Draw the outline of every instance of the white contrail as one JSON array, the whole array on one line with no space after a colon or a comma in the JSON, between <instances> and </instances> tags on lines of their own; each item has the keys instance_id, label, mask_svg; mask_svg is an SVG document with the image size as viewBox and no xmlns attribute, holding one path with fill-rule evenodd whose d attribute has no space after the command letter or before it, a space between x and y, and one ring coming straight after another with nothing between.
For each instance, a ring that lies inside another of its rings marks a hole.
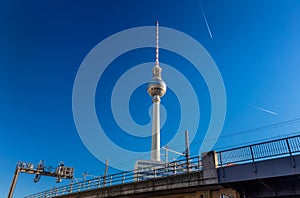
<instances>
[{"instance_id":1,"label":"white contrail","mask_svg":"<svg viewBox=\"0 0 300 198\"><path fill-rule=\"evenodd\" d=\"M277 113L263 108L259 107L256 106L255 108L260 110L274 115L279 115Z\"/></svg>"},{"instance_id":2,"label":"white contrail","mask_svg":"<svg viewBox=\"0 0 300 198\"><path fill-rule=\"evenodd\" d=\"M200 5L204 19L209 33L210 37L213 38L209 25L207 21L207 19L202 5L201 0L199 0Z\"/></svg>"}]
</instances>

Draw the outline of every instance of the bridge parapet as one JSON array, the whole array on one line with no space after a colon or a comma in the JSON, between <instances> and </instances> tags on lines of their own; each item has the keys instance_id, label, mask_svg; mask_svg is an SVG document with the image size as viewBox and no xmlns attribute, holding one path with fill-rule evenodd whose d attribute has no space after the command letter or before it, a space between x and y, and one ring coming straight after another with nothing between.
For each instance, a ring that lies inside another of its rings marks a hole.
<instances>
[{"instance_id":1,"label":"bridge parapet","mask_svg":"<svg viewBox=\"0 0 300 198\"><path fill-rule=\"evenodd\" d=\"M290 157L293 168L295 164L293 156L300 154L300 135L294 136L275 140L254 144L247 146L225 150L217 152L218 167L224 167L241 164L250 163L254 163L258 161L268 160L283 157Z\"/></svg>"}]
</instances>

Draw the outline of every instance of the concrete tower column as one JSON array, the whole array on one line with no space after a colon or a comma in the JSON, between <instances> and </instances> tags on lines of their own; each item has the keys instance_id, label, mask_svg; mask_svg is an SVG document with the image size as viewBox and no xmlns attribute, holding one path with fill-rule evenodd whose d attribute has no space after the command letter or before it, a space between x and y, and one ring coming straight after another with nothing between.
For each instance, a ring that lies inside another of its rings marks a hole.
<instances>
[{"instance_id":1,"label":"concrete tower column","mask_svg":"<svg viewBox=\"0 0 300 198\"><path fill-rule=\"evenodd\" d=\"M156 95L153 98L152 103L153 101L153 106L152 125L152 135L151 160L158 161L160 161L160 96Z\"/></svg>"}]
</instances>

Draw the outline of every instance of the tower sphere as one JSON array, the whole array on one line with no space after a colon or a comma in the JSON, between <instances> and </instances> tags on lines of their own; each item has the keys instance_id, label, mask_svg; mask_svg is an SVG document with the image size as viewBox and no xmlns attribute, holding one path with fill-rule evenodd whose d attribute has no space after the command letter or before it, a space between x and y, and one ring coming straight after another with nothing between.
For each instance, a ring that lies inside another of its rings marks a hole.
<instances>
[{"instance_id":1,"label":"tower sphere","mask_svg":"<svg viewBox=\"0 0 300 198\"><path fill-rule=\"evenodd\" d=\"M148 84L148 86L147 91L152 98L153 96L157 95L161 97L165 95L163 94L165 94L167 89L166 84L164 81L159 78L155 77L157 78L154 77Z\"/></svg>"}]
</instances>

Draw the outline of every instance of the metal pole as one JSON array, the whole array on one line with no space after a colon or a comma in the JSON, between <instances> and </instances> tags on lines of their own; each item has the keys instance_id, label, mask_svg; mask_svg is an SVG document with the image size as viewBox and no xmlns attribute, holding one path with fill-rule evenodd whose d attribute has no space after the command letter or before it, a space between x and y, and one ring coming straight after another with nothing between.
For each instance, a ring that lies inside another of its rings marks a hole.
<instances>
[{"instance_id":1,"label":"metal pole","mask_svg":"<svg viewBox=\"0 0 300 198\"><path fill-rule=\"evenodd\" d=\"M12 198L17 181L18 177L18 176L20 172L20 168L17 164L14 176L10 189L8 196L8 198Z\"/></svg>"},{"instance_id":2,"label":"metal pole","mask_svg":"<svg viewBox=\"0 0 300 198\"><path fill-rule=\"evenodd\" d=\"M106 166L103 178L104 179L103 186L106 186L106 179L108 171L108 164L109 162L107 158L106 162Z\"/></svg>"},{"instance_id":3,"label":"metal pole","mask_svg":"<svg viewBox=\"0 0 300 198\"><path fill-rule=\"evenodd\" d=\"M166 144L165 149L165 162L167 166L168 163L168 146Z\"/></svg>"},{"instance_id":4,"label":"metal pole","mask_svg":"<svg viewBox=\"0 0 300 198\"><path fill-rule=\"evenodd\" d=\"M189 145L189 141L188 132L186 129L185 134L185 143L186 149L185 154L186 158L187 170L189 173L190 169L190 156Z\"/></svg>"}]
</instances>

